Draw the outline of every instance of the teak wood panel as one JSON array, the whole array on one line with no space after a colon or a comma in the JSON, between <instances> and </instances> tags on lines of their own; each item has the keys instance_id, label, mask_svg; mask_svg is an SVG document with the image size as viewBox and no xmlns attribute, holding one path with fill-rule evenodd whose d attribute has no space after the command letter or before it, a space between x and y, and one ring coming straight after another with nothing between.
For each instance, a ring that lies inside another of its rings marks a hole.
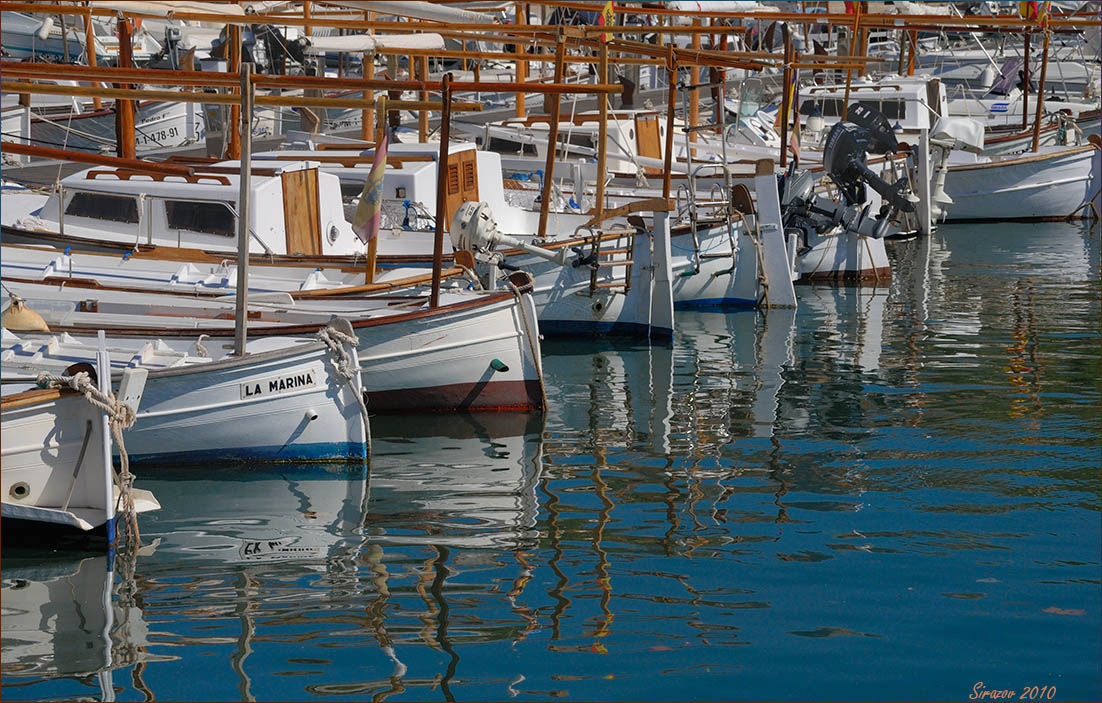
<instances>
[{"instance_id":1,"label":"teak wood panel","mask_svg":"<svg viewBox=\"0 0 1102 703\"><path fill-rule=\"evenodd\" d=\"M288 254L317 255L322 253L319 207L318 173L317 169L305 169L281 174L283 191L286 246Z\"/></svg>"},{"instance_id":2,"label":"teak wood panel","mask_svg":"<svg viewBox=\"0 0 1102 703\"><path fill-rule=\"evenodd\" d=\"M659 159L663 158L663 151L659 128L659 118L655 115L636 115L635 120L637 153L641 156ZM661 169L650 167L644 167L644 173L649 174L661 174Z\"/></svg>"},{"instance_id":3,"label":"teak wood panel","mask_svg":"<svg viewBox=\"0 0 1102 703\"><path fill-rule=\"evenodd\" d=\"M455 213L464 202L471 201L477 202L479 198L476 150L466 150L456 154L449 161L445 180L446 194L446 206L445 229L447 229Z\"/></svg>"}]
</instances>

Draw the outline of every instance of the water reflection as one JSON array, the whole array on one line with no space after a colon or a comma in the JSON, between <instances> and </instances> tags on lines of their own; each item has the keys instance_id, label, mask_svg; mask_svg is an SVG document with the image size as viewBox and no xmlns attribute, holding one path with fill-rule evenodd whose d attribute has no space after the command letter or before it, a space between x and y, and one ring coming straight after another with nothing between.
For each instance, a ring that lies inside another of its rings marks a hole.
<instances>
[{"instance_id":1,"label":"water reflection","mask_svg":"<svg viewBox=\"0 0 1102 703\"><path fill-rule=\"evenodd\" d=\"M142 518L142 534L154 550L138 558L132 580L118 579L113 606L76 628L87 653L59 643L72 618L41 625L43 608L87 608L105 595L104 575L78 559L80 579L16 571L4 546L4 696L11 699L98 697L97 673L114 677L98 696L261 700L333 697L380 700L574 697L579 699L836 698L853 695L854 661L870 683L867 697L964 697L976 680L1058 679L1062 697L1096 697L1098 648L1099 546L1099 236L1076 226L942 228L933 238L892 243L893 280L882 287L801 287L799 310L758 313L679 312L673 345L547 343L544 361L549 413L375 418L371 470L360 467L212 467L199 476L165 469L143 475L165 507ZM38 616L8 621L17 583L41 595Z\"/></svg>"}]
</instances>

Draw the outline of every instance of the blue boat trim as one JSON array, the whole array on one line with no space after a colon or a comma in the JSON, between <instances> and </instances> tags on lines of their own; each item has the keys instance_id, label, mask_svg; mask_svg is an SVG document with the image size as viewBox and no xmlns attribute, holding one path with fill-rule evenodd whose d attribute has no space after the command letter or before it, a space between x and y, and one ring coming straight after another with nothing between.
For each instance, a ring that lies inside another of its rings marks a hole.
<instances>
[{"instance_id":1,"label":"blue boat trim","mask_svg":"<svg viewBox=\"0 0 1102 703\"><path fill-rule=\"evenodd\" d=\"M539 319L539 330L542 335L547 336L580 337L593 337L616 336L657 339L672 338L673 333L672 329L637 323L600 321L592 322L569 320L547 320Z\"/></svg>"},{"instance_id":2,"label":"blue boat trim","mask_svg":"<svg viewBox=\"0 0 1102 703\"><path fill-rule=\"evenodd\" d=\"M347 442L296 444L288 446L280 445L196 450L190 451L139 454L131 454L129 458L130 464L179 464L225 462L255 462L262 461L285 462L330 461L360 461L366 459L366 447L365 443Z\"/></svg>"},{"instance_id":3,"label":"blue boat trim","mask_svg":"<svg viewBox=\"0 0 1102 703\"><path fill-rule=\"evenodd\" d=\"M675 310L693 310L705 308L715 308L719 307L732 308L755 308L759 305L755 299L729 298L708 298L703 299L680 301L675 301L674 306Z\"/></svg>"}]
</instances>

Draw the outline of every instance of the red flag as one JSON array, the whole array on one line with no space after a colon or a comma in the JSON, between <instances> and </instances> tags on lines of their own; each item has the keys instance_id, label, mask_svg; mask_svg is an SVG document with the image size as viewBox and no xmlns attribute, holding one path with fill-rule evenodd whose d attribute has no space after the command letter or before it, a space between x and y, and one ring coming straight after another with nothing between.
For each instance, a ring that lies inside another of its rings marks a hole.
<instances>
[{"instance_id":1,"label":"red flag","mask_svg":"<svg viewBox=\"0 0 1102 703\"><path fill-rule=\"evenodd\" d=\"M381 210L388 138L385 129L382 139L376 148L376 152L371 171L365 182L353 220L352 226L354 233L366 244L377 237L381 221Z\"/></svg>"},{"instance_id":2,"label":"red flag","mask_svg":"<svg viewBox=\"0 0 1102 703\"><path fill-rule=\"evenodd\" d=\"M604 6L598 17L598 26L611 26L614 22L613 2L609 0ZM601 33L601 42L607 42L607 33Z\"/></svg>"}]
</instances>

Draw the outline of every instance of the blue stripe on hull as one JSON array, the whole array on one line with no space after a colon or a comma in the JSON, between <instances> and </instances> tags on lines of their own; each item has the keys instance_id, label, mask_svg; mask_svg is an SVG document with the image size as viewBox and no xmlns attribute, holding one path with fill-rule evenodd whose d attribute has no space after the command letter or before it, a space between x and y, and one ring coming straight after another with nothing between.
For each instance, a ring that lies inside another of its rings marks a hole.
<instances>
[{"instance_id":1,"label":"blue stripe on hull","mask_svg":"<svg viewBox=\"0 0 1102 703\"><path fill-rule=\"evenodd\" d=\"M703 299L675 301L674 306L675 310L691 310L711 308L755 308L758 304L756 300L752 299L730 298L708 298Z\"/></svg>"},{"instance_id":2,"label":"blue stripe on hull","mask_svg":"<svg viewBox=\"0 0 1102 703\"><path fill-rule=\"evenodd\" d=\"M341 443L322 443L300 444L288 446L270 446L212 449L145 454L130 454L129 459L131 464L182 464L224 462L245 462L268 461L274 462L345 461L361 461L366 459L366 445L359 443L345 442Z\"/></svg>"},{"instance_id":3,"label":"blue stripe on hull","mask_svg":"<svg viewBox=\"0 0 1102 703\"><path fill-rule=\"evenodd\" d=\"M639 323L615 322L609 322L605 321L593 322L569 320L540 320L539 321L539 332L545 336L568 337L593 337L616 336L658 339L672 338L672 330Z\"/></svg>"}]
</instances>

